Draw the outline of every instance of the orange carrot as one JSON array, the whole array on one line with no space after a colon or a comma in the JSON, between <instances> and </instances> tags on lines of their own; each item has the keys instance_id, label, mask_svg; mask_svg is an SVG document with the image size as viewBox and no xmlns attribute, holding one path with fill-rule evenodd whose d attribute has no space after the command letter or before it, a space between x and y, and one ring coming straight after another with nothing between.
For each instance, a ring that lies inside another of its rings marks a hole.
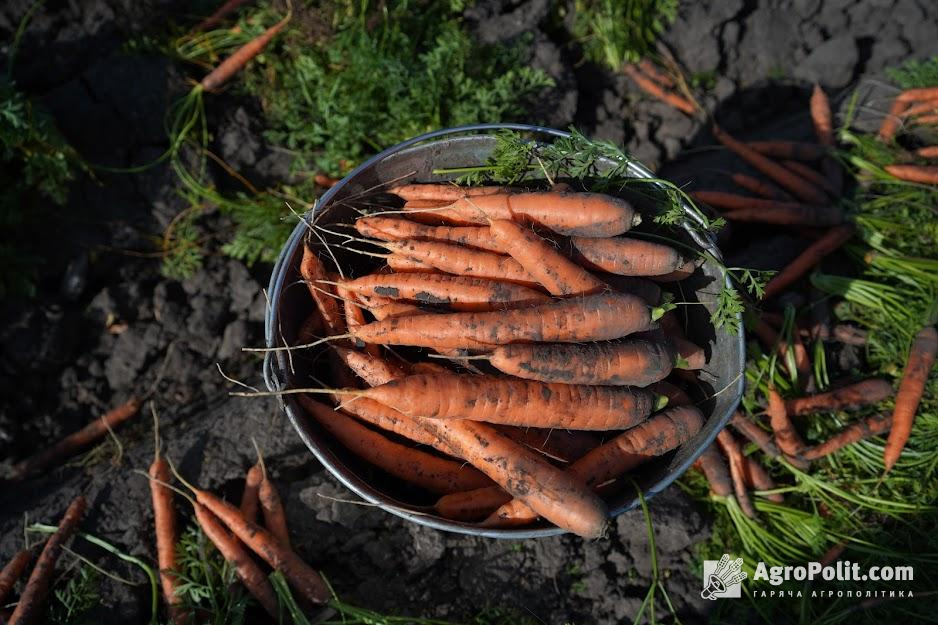
<instances>
[{"instance_id":1,"label":"orange carrot","mask_svg":"<svg viewBox=\"0 0 938 625\"><path fill-rule=\"evenodd\" d=\"M86 507L86 500L80 495L68 507L56 531L46 542L21 595L14 611L7 623L9 625L26 625L39 622L45 615L45 602L51 587L56 562L65 543L76 530Z\"/></svg>"},{"instance_id":2,"label":"orange carrot","mask_svg":"<svg viewBox=\"0 0 938 625\"><path fill-rule=\"evenodd\" d=\"M136 397L132 397L123 404L111 410L79 430L68 435L50 447L33 455L14 465L13 470L13 479L23 479L63 461L104 437L107 433L132 417L139 411L142 401Z\"/></svg>"},{"instance_id":3,"label":"orange carrot","mask_svg":"<svg viewBox=\"0 0 938 625\"><path fill-rule=\"evenodd\" d=\"M751 456L746 456L744 460L744 476L747 485L756 490L765 491L773 490L778 487L774 481L762 465L755 459ZM780 493L765 494L765 496L768 500L776 503L783 503L785 497Z\"/></svg>"},{"instance_id":4,"label":"orange carrot","mask_svg":"<svg viewBox=\"0 0 938 625\"><path fill-rule=\"evenodd\" d=\"M333 349L338 353L342 361L358 376L371 386L376 386L404 376L404 371L383 357L341 346L333 345Z\"/></svg>"},{"instance_id":5,"label":"orange carrot","mask_svg":"<svg viewBox=\"0 0 938 625\"><path fill-rule=\"evenodd\" d=\"M193 32L201 32L210 30L219 24L229 14L249 0L228 0L223 4L214 12L193 28Z\"/></svg>"},{"instance_id":6,"label":"orange carrot","mask_svg":"<svg viewBox=\"0 0 938 625\"><path fill-rule=\"evenodd\" d=\"M360 420L392 433L420 444L432 447L445 454L452 455L452 451L443 442L426 432L417 419L405 415L400 412L377 401L362 397L346 403L342 406L343 411L354 416Z\"/></svg>"},{"instance_id":7,"label":"orange carrot","mask_svg":"<svg viewBox=\"0 0 938 625\"><path fill-rule=\"evenodd\" d=\"M472 421L425 421L423 426L446 442L458 456L465 459L484 472L504 490L524 503L540 516L560 527L583 537L594 538L602 536L606 530L608 512L601 499L570 474L550 464L535 452L516 443L490 426Z\"/></svg>"},{"instance_id":8,"label":"orange carrot","mask_svg":"<svg viewBox=\"0 0 938 625\"><path fill-rule=\"evenodd\" d=\"M768 393L768 405L766 412L769 417L776 444L781 452L790 458L799 459L801 452L805 448L805 444L793 426L787 413L784 401L774 387L770 387Z\"/></svg>"},{"instance_id":9,"label":"orange carrot","mask_svg":"<svg viewBox=\"0 0 938 625\"><path fill-rule=\"evenodd\" d=\"M736 411L733 416L730 422L734 428L755 444L768 456L774 458L778 458L781 454L771 435L764 430L739 411Z\"/></svg>"},{"instance_id":10,"label":"orange carrot","mask_svg":"<svg viewBox=\"0 0 938 625\"><path fill-rule=\"evenodd\" d=\"M504 194L508 188L499 186L479 187L464 187L453 184L408 184L392 187L389 191L407 201L418 200L428 200L452 202L467 197L475 197L484 195L499 194Z\"/></svg>"},{"instance_id":11,"label":"orange carrot","mask_svg":"<svg viewBox=\"0 0 938 625\"><path fill-rule=\"evenodd\" d=\"M757 209L769 211L783 209L796 209L807 205L796 202L785 202L760 198L753 198L733 193L714 191L696 191L689 194L696 200L717 208L731 211Z\"/></svg>"},{"instance_id":12,"label":"orange carrot","mask_svg":"<svg viewBox=\"0 0 938 625\"><path fill-rule=\"evenodd\" d=\"M664 87L671 88L675 86L675 82L673 78L665 72L658 68L659 67L645 57L638 64L639 69L643 72L650 78Z\"/></svg>"},{"instance_id":13,"label":"orange carrot","mask_svg":"<svg viewBox=\"0 0 938 625\"><path fill-rule=\"evenodd\" d=\"M912 102L938 99L938 87L926 87L924 88L916 88L905 90L897 96L896 100L902 102Z\"/></svg>"},{"instance_id":14,"label":"orange carrot","mask_svg":"<svg viewBox=\"0 0 938 625\"><path fill-rule=\"evenodd\" d=\"M504 504L512 501L512 496L507 493L499 486L490 486L468 491L443 495L434 506L434 510L444 518L461 521L474 521L483 519Z\"/></svg>"},{"instance_id":15,"label":"orange carrot","mask_svg":"<svg viewBox=\"0 0 938 625\"><path fill-rule=\"evenodd\" d=\"M246 520L237 508L209 492L187 485L194 494L197 502L205 507L213 514L250 549L276 570L280 571L291 585L306 599L317 604L322 604L331 599L331 593L319 573L304 562L291 550L281 545L271 533L254 523Z\"/></svg>"},{"instance_id":16,"label":"orange carrot","mask_svg":"<svg viewBox=\"0 0 938 625\"><path fill-rule=\"evenodd\" d=\"M406 274L370 275L342 282L343 288L352 292L404 300L424 304L445 304L456 310L467 311L489 311L510 305L519 306L545 302L550 299L542 293L521 285L485 279L437 274L410 273ZM349 329L356 337L371 324Z\"/></svg>"},{"instance_id":17,"label":"orange carrot","mask_svg":"<svg viewBox=\"0 0 938 625\"><path fill-rule=\"evenodd\" d=\"M886 415L876 414L860 420L846 427L840 432L822 443L804 450L802 455L805 460L816 460L832 454L849 445L884 433L889 430L892 424L892 419Z\"/></svg>"},{"instance_id":18,"label":"orange carrot","mask_svg":"<svg viewBox=\"0 0 938 625\"><path fill-rule=\"evenodd\" d=\"M730 497L733 493L733 483L722 456L717 447L716 442L705 449L703 453L699 456L694 466L698 467L704 474L710 486L711 491L714 495L722 497Z\"/></svg>"},{"instance_id":19,"label":"orange carrot","mask_svg":"<svg viewBox=\"0 0 938 625\"><path fill-rule=\"evenodd\" d=\"M714 135L721 143L747 162L803 201L814 204L823 205L827 203L827 198L823 193L786 168L734 138L714 124L713 129Z\"/></svg>"},{"instance_id":20,"label":"orange carrot","mask_svg":"<svg viewBox=\"0 0 938 625\"><path fill-rule=\"evenodd\" d=\"M524 270L525 274L532 277L553 296L566 296L590 294L604 290L606 286L603 282L559 252L555 247L530 229L509 220L493 220L490 224L490 231L495 242Z\"/></svg>"},{"instance_id":21,"label":"orange carrot","mask_svg":"<svg viewBox=\"0 0 938 625\"><path fill-rule=\"evenodd\" d=\"M277 596L261 568L255 563L239 540L230 534L214 514L210 512L205 506L199 503L194 503L194 508L196 519L206 536L218 550L226 561L234 568L236 574L250 594L272 618L278 618L279 613Z\"/></svg>"},{"instance_id":22,"label":"orange carrot","mask_svg":"<svg viewBox=\"0 0 938 625\"><path fill-rule=\"evenodd\" d=\"M903 117L910 117L932 113L938 113L938 99L931 99L929 100L925 100L910 106L903 112Z\"/></svg>"},{"instance_id":23,"label":"orange carrot","mask_svg":"<svg viewBox=\"0 0 938 625\"><path fill-rule=\"evenodd\" d=\"M649 95L693 117L698 113L698 107L687 98L665 89L651 78L632 65L625 65L623 70L641 90L645 92Z\"/></svg>"},{"instance_id":24,"label":"orange carrot","mask_svg":"<svg viewBox=\"0 0 938 625\"><path fill-rule=\"evenodd\" d=\"M852 237L855 231L853 224L844 224L844 225L833 228L803 251L800 255L781 271L773 277L766 285L764 299L767 300L781 293L815 266L825 257L838 249Z\"/></svg>"},{"instance_id":25,"label":"orange carrot","mask_svg":"<svg viewBox=\"0 0 938 625\"><path fill-rule=\"evenodd\" d=\"M537 276L533 275L520 263L514 258L491 252L469 248L449 243L436 241L405 240L382 243L397 254L414 260L427 267L447 273L465 277L504 281L531 287L538 287Z\"/></svg>"},{"instance_id":26,"label":"orange carrot","mask_svg":"<svg viewBox=\"0 0 938 625\"><path fill-rule=\"evenodd\" d=\"M431 213L437 217L461 225L473 224L486 225L495 219L506 219L538 224L561 235L601 237L622 234L642 220L627 201L615 197L592 193L540 192L494 194L460 199Z\"/></svg>"},{"instance_id":27,"label":"orange carrot","mask_svg":"<svg viewBox=\"0 0 938 625\"><path fill-rule=\"evenodd\" d=\"M290 19L289 14L256 38L246 43L221 63L211 72L202 79L198 86L205 91L212 91L218 89L246 65L252 59L258 55L266 46L286 25Z\"/></svg>"},{"instance_id":28,"label":"orange carrot","mask_svg":"<svg viewBox=\"0 0 938 625\"><path fill-rule=\"evenodd\" d=\"M299 395L299 401L309 415L354 454L394 476L437 494L443 494L475 489L489 484L488 479L473 468L408 447L392 441L362 425L350 417L304 395Z\"/></svg>"},{"instance_id":29,"label":"orange carrot","mask_svg":"<svg viewBox=\"0 0 938 625\"><path fill-rule=\"evenodd\" d=\"M278 492L275 486L267 475L265 470L259 489L259 500L265 527L285 548L291 548L284 507Z\"/></svg>"},{"instance_id":30,"label":"orange carrot","mask_svg":"<svg viewBox=\"0 0 938 625\"><path fill-rule=\"evenodd\" d=\"M770 141L751 141L744 144L753 150L765 156L782 159L805 161L812 161L819 160L827 154L827 149L823 146L805 142L783 141L774 140Z\"/></svg>"},{"instance_id":31,"label":"orange carrot","mask_svg":"<svg viewBox=\"0 0 938 625\"><path fill-rule=\"evenodd\" d=\"M535 306L501 311L470 313L450 313L390 318L354 329L354 337L367 343L392 344L428 347L436 349L455 348L475 348L480 344L494 346L518 342L581 342L611 340L648 329L660 313L660 309L650 309L638 296L622 293L604 293L571 300L563 300Z\"/></svg>"},{"instance_id":32,"label":"orange carrot","mask_svg":"<svg viewBox=\"0 0 938 625\"><path fill-rule=\"evenodd\" d=\"M367 324L363 308L356 300L355 295L344 290L341 286L336 286L336 294L342 298L344 317L346 327L358 327ZM375 356L380 355L380 347L375 345L366 345L365 351Z\"/></svg>"},{"instance_id":33,"label":"orange carrot","mask_svg":"<svg viewBox=\"0 0 938 625\"><path fill-rule=\"evenodd\" d=\"M814 206L801 204L783 203L777 203L777 205L766 209L750 208L725 212L722 216L729 221L752 222L782 225L822 226L831 226L840 224L844 218L841 209L836 206Z\"/></svg>"},{"instance_id":34,"label":"orange carrot","mask_svg":"<svg viewBox=\"0 0 938 625\"><path fill-rule=\"evenodd\" d=\"M259 461L249 469L246 475L245 483L239 508L245 519L251 522L257 522L259 504L259 493L260 485L263 479L263 470Z\"/></svg>"},{"instance_id":35,"label":"orange carrot","mask_svg":"<svg viewBox=\"0 0 938 625\"><path fill-rule=\"evenodd\" d=\"M921 125L931 125L938 124L938 114L931 114L929 115L923 115L918 117L915 121L916 124Z\"/></svg>"},{"instance_id":36,"label":"orange carrot","mask_svg":"<svg viewBox=\"0 0 938 625\"><path fill-rule=\"evenodd\" d=\"M171 622L180 625L186 621L180 604L181 599L176 592L178 583L174 573L176 569L176 544L179 539L176 518L176 512L173 506L173 493L166 484L172 479L168 463L159 454L157 449L157 456L148 471L153 509L160 582L164 601L168 607Z\"/></svg>"},{"instance_id":37,"label":"orange carrot","mask_svg":"<svg viewBox=\"0 0 938 625\"><path fill-rule=\"evenodd\" d=\"M938 184L938 166L912 165L887 165L884 169L890 174L898 179L925 184Z\"/></svg>"},{"instance_id":38,"label":"orange carrot","mask_svg":"<svg viewBox=\"0 0 938 625\"><path fill-rule=\"evenodd\" d=\"M839 197L839 192L827 177L801 162L790 160L782 160L781 164L803 178L807 182L822 190L833 198Z\"/></svg>"},{"instance_id":39,"label":"orange carrot","mask_svg":"<svg viewBox=\"0 0 938 625\"><path fill-rule=\"evenodd\" d=\"M465 419L510 425L586 430L612 430L632 427L647 417L655 408L660 398L642 389L548 383L510 378L453 374L417 374L360 391L354 390L345 392L376 400L407 415L436 420Z\"/></svg>"},{"instance_id":40,"label":"orange carrot","mask_svg":"<svg viewBox=\"0 0 938 625\"><path fill-rule=\"evenodd\" d=\"M920 148L916 151L916 155L922 158L938 158L938 146L929 146Z\"/></svg>"},{"instance_id":41,"label":"orange carrot","mask_svg":"<svg viewBox=\"0 0 938 625\"><path fill-rule=\"evenodd\" d=\"M576 253L577 261L585 264L588 268L626 276L659 276L679 270L685 264L685 259L674 248L658 243L626 237L601 238L571 237L571 243Z\"/></svg>"},{"instance_id":42,"label":"orange carrot","mask_svg":"<svg viewBox=\"0 0 938 625\"><path fill-rule=\"evenodd\" d=\"M826 146L832 146L834 143L832 113L829 99L819 84L815 84L810 101L810 111L815 130L816 135L820 144Z\"/></svg>"},{"instance_id":43,"label":"orange carrot","mask_svg":"<svg viewBox=\"0 0 938 625\"><path fill-rule=\"evenodd\" d=\"M910 435L915 415L931 370L938 354L938 331L932 326L927 326L918 333L913 342L896 397L891 429L884 452L884 466L888 473L898 460Z\"/></svg>"},{"instance_id":44,"label":"orange carrot","mask_svg":"<svg viewBox=\"0 0 938 625\"><path fill-rule=\"evenodd\" d=\"M590 432L526 427L496 426L496 429L516 442L556 460L568 463L575 461L600 444L600 440Z\"/></svg>"},{"instance_id":45,"label":"orange carrot","mask_svg":"<svg viewBox=\"0 0 938 625\"><path fill-rule=\"evenodd\" d=\"M735 496L743 512L750 518L755 518L756 512L749 497L745 479L746 471L744 458L737 442L731 433L724 428L717 435L717 443L727 458Z\"/></svg>"},{"instance_id":46,"label":"orange carrot","mask_svg":"<svg viewBox=\"0 0 938 625\"><path fill-rule=\"evenodd\" d=\"M300 269L301 276L308 286L311 296L322 318L325 329L329 335L340 334L344 332L346 327L337 300L329 294L335 295L334 290L324 282L328 280L329 276L314 250L308 246L304 246Z\"/></svg>"},{"instance_id":47,"label":"orange carrot","mask_svg":"<svg viewBox=\"0 0 938 625\"><path fill-rule=\"evenodd\" d=\"M493 241L488 226L430 226L405 219L376 216L365 216L356 220L355 225L358 232L364 236L386 241L417 240L426 240L443 241L493 252L500 252L500 247Z\"/></svg>"},{"instance_id":48,"label":"orange carrot","mask_svg":"<svg viewBox=\"0 0 938 625\"><path fill-rule=\"evenodd\" d=\"M589 487L595 490L652 457L659 456L683 444L698 432L703 423L703 417L697 409L692 407L678 407L670 409L600 445L569 466L566 472ZM520 500L515 500L503 505L483 522L484 526L519 525L528 523L536 519L537 514Z\"/></svg>"},{"instance_id":49,"label":"orange carrot","mask_svg":"<svg viewBox=\"0 0 938 625\"><path fill-rule=\"evenodd\" d=\"M0 605L6 604L6 599L13 587L23 574L32 557L31 550L22 550L15 555L4 567L0 573Z\"/></svg>"},{"instance_id":50,"label":"orange carrot","mask_svg":"<svg viewBox=\"0 0 938 625\"><path fill-rule=\"evenodd\" d=\"M756 178L740 173L734 173L731 177L734 183L746 190L767 199L787 202L794 201L792 196L782 189L767 181L760 180Z\"/></svg>"},{"instance_id":51,"label":"orange carrot","mask_svg":"<svg viewBox=\"0 0 938 625\"><path fill-rule=\"evenodd\" d=\"M896 98L893 102L888 112L885 116L878 132L879 138L884 141L891 141L894 137L901 123L903 114L910 104L900 98Z\"/></svg>"},{"instance_id":52,"label":"orange carrot","mask_svg":"<svg viewBox=\"0 0 938 625\"><path fill-rule=\"evenodd\" d=\"M642 339L633 339L615 343L543 343L502 345L486 356L492 366L506 374L524 379L569 384L584 384L644 387L665 378L671 371L675 361L675 353L669 346L661 342Z\"/></svg>"},{"instance_id":53,"label":"orange carrot","mask_svg":"<svg viewBox=\"0 0 938 625\"><path fill-rule=\"evenodd\" d=\"M785 404L787 413L791 416L801 416L813 414L820 412L833 412L843 410L851 410L869 405L875 404L892 395L892 385L884 379L875 378L865 380L823 393L787 400Z\"/></svg>"}]
</instances>

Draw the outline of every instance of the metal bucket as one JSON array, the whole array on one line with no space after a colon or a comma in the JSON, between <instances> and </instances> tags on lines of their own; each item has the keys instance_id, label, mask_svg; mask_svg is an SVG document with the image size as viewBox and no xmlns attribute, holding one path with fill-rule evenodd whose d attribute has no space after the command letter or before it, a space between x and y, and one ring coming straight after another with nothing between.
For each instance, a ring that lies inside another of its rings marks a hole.
<instances>
[{"instance_id":1,"label":"metal bucket","mask_svg":"<svg viewBox=\"0 0 938 625\"><path fill-rule=\"evenodd\" d=\"M744 344L741 327L736 337L724 332L715 332L709 320L718 292L727 279L719 265L708 260L691 278L682 282L680 301L697 300L704 305L681 306L678 311L686 315L690 338L707 349L708 365L700 374L695 398L707 421L699 434L673 452L642 465L632 476L647 498L653 497L686 471L728 421L743 392ZM320 224L353 221L355 212L344 203L352 198L393 181L444 181L450 178L433 174L431 170L484 163L494 144L493 132L503 129L522 131L535 140L550 141L568 133L548 128L514 124L485 124L437 131L408 140L367 160L321 197L311 216ZM278 397L299 436L322 465L343 484L365 500L413 522L438 529L483 537L519 539L556 535L565 531L548 524L523 528L487 529L434 516L428 507L433 500L396 480L378 474L349 453L302 410L292 394ZM298 327L313 308L307 290L300 281L299 267L308 226L300 222L285 245L272 272L269 288L270 305L265 318L266 345L270 348L294 343ZM264 379L271 392L313 383L311 373L318 365L297 352L267 352L264 364ZM637 494L628 489L607 502L612 517L638 506ZM712 239L686 227L686 242L706 250L717 259L722 258ZM634 161L628 165L629 175L650 179L654 173ZM335 251L343 268L362 264L361 258ZM644 212L653 209L645 198L623 195ZM701 220L689 206L684 206L690 220Z\"/></svg>"}]
</instances>

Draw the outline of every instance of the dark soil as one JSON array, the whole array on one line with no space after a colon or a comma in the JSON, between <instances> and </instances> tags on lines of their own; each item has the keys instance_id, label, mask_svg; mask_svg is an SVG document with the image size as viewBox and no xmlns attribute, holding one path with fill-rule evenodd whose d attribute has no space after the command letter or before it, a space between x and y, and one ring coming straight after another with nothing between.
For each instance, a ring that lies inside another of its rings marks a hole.
<instances>
[{"instance_id":1,"label":"dark soil","mask_svg":"<svg viewBox=\"0 0 938 625\"><path fill-rule=\"evenodd\" d=\"M649 547L640 512L622 515L607 538L589 542L570 536L518 542L476 539L425 529L356 502L311 457L273 401L230 399L216 363L229 375L260 386L259 361L239 351L241 346L261 344L267 266L248 267L221 256L210 258L202 271L182 283L161 278L158 261L131 252L147 249L184 205L171 172L160 166L138 175L100 175L80 180L44 233L42 276L37 300L0 302L0 455L8 465L153 384L164 362L168 362L156 396L165 448L191 480L236 500L246 468L255 460L250 438L256 438L286 502L298 552L325 573L343 599L375 610L466 619L483 609L512 609L546 623L616 623L631 620L647 589L651 569ZM839 102L854 88L881 77L884 67L938 53L938 16L929 0L727 0L713 3L686 2L664 42L697 81L711 84L704 103L726 129L744 138L811 138L806 102L811 84L818 80ZM183 17L188 3L168 0L138 2L90 0L76 3L50 2L36 13L17 54L16 77L19 86L42 98L70 142L92 163L126 166L152 160L165 148L164 114L183 82L168 60L123 51L122 44L149 25ZM555 76L558 86L541 104L540 115L555 128L574 124L590 135L617 141L665 177L700 188L726 187L729 158L716 148L706 126L640 94L625 78L580 60L575 46L555 38L546 0L479 2L466 17L483 39L496 40L533 32L531 62ZM149 410L117 432L122 448L109 441L71 465L24 483L5 484L0 492L0 563L22 546L23 524L28 521L55 522L73 497L84 492L92 505L83 528L152 562L152 521L146 480L131 470L147 468L153 452ZM696 504L674 486L652 501L660 562L671 595L685 623L700 620L707 610L694 569L694 545L709 536L708 521ZM287 163L259 137L253 103L221 97L214 103L217 151L252 180L273 181L284 177ZM729 250L731 265L777 268L798 252L798 241L752 227L751 245ZM108 622L142 622L148 608L145 590L107 581L98 615ZM0 6L0 35L7 42L31 0ZM99 552L91 554L108 568L136 576ZM221 239L231 224L209 217Z\"/></svg>"}]
</instances>

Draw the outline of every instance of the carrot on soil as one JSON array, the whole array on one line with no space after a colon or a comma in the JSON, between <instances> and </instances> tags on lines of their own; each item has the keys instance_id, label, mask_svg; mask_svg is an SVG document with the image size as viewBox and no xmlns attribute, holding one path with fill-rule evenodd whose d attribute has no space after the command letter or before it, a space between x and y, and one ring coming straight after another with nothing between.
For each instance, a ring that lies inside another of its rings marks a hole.
<instances>
[{"instance_id":1,"label":"carrot on soil","mask_svg":"<svg viewBox=\"0 0 938 625\"><path fill-rule=\"evenodd\" d=\"M603 238L571 237L570 242L575 251L577 260L590 269L626 276L660 276L679 270L686 262L684 257L673 248L669 246L640 239L624 237Z\"/></svg>"},{"instance_id":2,"label":"carrot on soil","mask_svg":"<svg viewBox=\"0 0 938 625\"><path fill-rule=\"evenodd\" d=\"M443 494L475 489L489 484L489 480L475 469L454 461L441 458L395 442L369 429L350 417L304 395L298 395L299 402L311 417L334 436L344 446L357 456L394 476L437 494Z\"/></svg>"},{"instance_id":3,"label":"carrot on soil","mask_svg":"<svg viewBox=\"0 0 938 625\"><path fill-rule=\"evenodd\" d=\"M775 140L771 141L751 141L744 144L753 150L765 156L780 159L807 161L815 161L824 157L827 153L827 149L823 146L811 143L788 141Z\"/></svg>"},{"instance_id":4,"label":"carrot on soil","mask_svg":"<svg viewBox=\"0 0 938 625\"><path fill-rule=\"evenodd\" d=\"M770 182L761 180L741 173L735 173L730 176L734 183L746 190L767 199L787 202L794 201L794 198L787 192Z\"/></svg>"},{"instance_id":5,"label":"carrot on soil","mask_svg":"<svg viewBox=\"0 0 938 625\"><path fill-rule=\"evenodd\" d=\"M777 486L774 481L762 465L756 459L751 456L746 456L744 466L744 476L747 484L755 490L766 491L774 490ZM764 495L768 500L777 503L782 503L785 497L780 493L772 493Z\"/></svg>"},{"instance_id":6,"label":"carrot on soil","mask_svg":"<svg viewBox=\"0 0 938 625\"><path fill-rule=\"evenodd\" d=\"M745 460L737 442L730 431L723 429L717 435L717 443L727 458L735 496L745 515L755 519L756 513L748 494L747 485L745 477L746 473Z\"/></svg>"},{"instance_id":7,"label":"carrot on soil","mask_svg":"<svg viewBox=\"0 0 938 625\"><path fill-rule=\"evenodd\" d=\"M802 277L825 257L838 249L854 236L855 228L853 224L844 224L844 225L833 228L803 251L799 256L777 274L770 279L765 288L765 293L763 299L767 300L781 293L789 286Z\"/></svg>"},{"instance_id":8,"label":"carrot on soil","mask_svg":"<svg viewBox=\"0 0 938 625\"><path fill-rule=\"evenodd\" d=\"M803 201L813 204L823 205L827 203L827 198L821 191L783 166L743 143L735 139L716 125L713 125L713 132L718 141L735 153L744 160Z\"/></svg>"},{"instance_id":9,"label":"carrot on soil","mask_svg":"<svg viewBox=\"0 0 938 625\"><path fill-rule=\"evenodd\" d=\"M893 391L892 385L886 380L879 378L875 378L862 381L826 392L808 396L786 400L786 410L789 416L799 416L808 415L820 412L830 412L854 409L878 403L892 395Z\"/></svg>"},{"instance_id":10,"label":"carrot on soil","mask_svg":"<svg viewBox=\"0 0 938 625\"><path fill-rule=\"evenodd\" d=\"M68 435L51 446L16 464L13 469L13 479L23 479L63 461L104 437L107 433L137 414L142 404L141 400L136 397L132 397L124 403L91 422L79 430Z\"/></svg>"},{"instance_id":11,"label":"carrot on soil","mask_svg":"<svg viewBox=\"0 0 938 625\"><path fill-rule=\"evenodd\" d=\"M288 14L276 24L266 30L256 38L246 43L223 61L213 70L201 80L198 87L206 91L212 91L218 89L228 81L252 59L258 55L266 46L286 25L292 17Z\"/></svg>"},{"instance_id":12,"label":"carrot on soil","mask_svg":"<svg viewBox=\"0 0 938 625\"><path fill-rule=\"evenodd\" d=\"M730 221L765 223L781 225L812 226L834 226L843 222L843 212L838 206L816 206L792 203L779 203L774 207L741 209L723 213L722 217Z\"/></svg>"},{"instance_id":13,"label":"carrot on soil","mask_svg":"<svg viewBox=\"0 0 938 625\"><path fill-rule=\"evenodd\" d=\"M181 599L176 592L178 583L174 573L176 569L176 545L179 539L177 525L176 513L173 503L173 492L166 484L171 481L171 473L167 461L159 455L158 449L157 456L148 471L153 509L157 553L158 571L164 603L168 606L171 622L180 625L185 621L180 606Z\"/></svg>"},{"instance_id":14,"label":"carrot on soil","mask_svg":"<svg viewBox=\"0 0 938 625\"><path fill-rule=\"evenodd\" d=\"M46 601L51 587L56 563L65 542L74 534L86 508L86 499L80 495L70 504L62 518L55 533L47 540L38 558L12 615L6 625L25 625L41 622L45 615Z\"/></svg>"},{"instance_id":15,"label":"carrot on soil","mask_svg":"<svg viewBox=\"0 0 938 625\"><path fill-rule=\"evenodd\" d=\"M768 405L766 409L774 435L775 441L779 449L788 459L797 461L805 447L805 443L795 429L787 413L784 400L774 387L770 387L768 391Z\"/></svg>"},{"instance_id":16,"label":"carrot on soil","mask_svg":"<svg viewBox=\"0 0 938 625\"><path fill-rule=\"evenodd\" d=\"M885 471L889 472L898 460L910 435L916 412L927 383L930 372L938 355L938 333L934 326L927 326L918 333L913 342L895 401L891 429L884 452Z\"/></svg>"},{"instance_id":17,"label":"carrot on soil","mask_svg":"<svg viewBox=\"0 0 938 625\"><path fill-rule=\"evenodd\" d=\"M792 160L782 160L781 164L803 178L807 182L826 193L832 198L839 197L840 192L825 175L813 169L807 165L801 162Z\"/></svg>"},{"instance_id":18,"label":"carrot on soil","mask_svg":"<svg viewBox=\"0 0 938 625\"><path fill-rule=\"evenodd\" d=\"M4 567L0 573L0 605L4 605L8 595L16 583L22 576L32 558L32 552L29 550L22 550L16 554Z\"/></svg>"},{"instance_id":19,"label":"carrot on soil","mask_svg":"<svg viewBox=\"0 0 938 625\"><path fill-rule=\"evenodd\" d=\"M259 503L259 490L261 482L263 478L263 470L260 463L256 463L250 468L246 474L245 483L239 507L241 512L245 519L251 522L256 522L258 517Z\"/></svg>"},{"instance_id":20,"label":"carrot on soil","mask_svg":"<svg viewBox=\"0 0 938 625\"><path fill-rule=\"evenodd\" d=\"M694 466L698 467L704 474L710 486L710 490L715 496L726 497L732 496L733 492L733 483L729 472L716 443L708 446L698 458Z\"/></svg>"},{"instance_id":21,"label":"carrot on soil","mask_svg":"<svg viewBox=\"0 0 938 625\"><path fill-rule=\"evenodd\" d=\"M849 425L826 441L803 451L802 456L805 460L813 461L832 454L849 445L884 433L889 430L892 424L892 419L887 415L875 414Z\"/></svg>"},{"instance_id":22,"label":"carrot on soil","mask_svg":"<svg viewBox=\"0 0 938 625\"><path fill-rule=\"evenodd\" d=\"M260 485L258 494L265 527L269 532L277 538L284 547L291 548L285 510L277 489L266 473L266 468Z\"/></svg>"},{"instance_id":23,"label":"carrot on soil","mask_svg":"<svg viewBox=\"0 0 938 625\"><path fill-rule=\"evenodd\" d=\"M664 87L671 88L675 86L675 82L673 78L647 58L643 58L638 64L639 69L655 81Z\"/></svg>"},{"instance_id":24,"label":"carrot on soil","mask_svg":"<svg viewBox=\"0 0 938 625\"><path fill-rule=\"evenodd\" d=\"M895 177L902 180L924 184L938 184L938 166L920 165L887 165L884 169L890 174Z\"/></svg>"},{"instance_id":25,"label":"carrot on soil","mask_svg":"<svg viewBox=\"0 0 938 625\"><path fill-rule=\"evenodd\" d=\"M778 458L781 454L778 447L772 439L771 435L739 411L734 413L730 422L733 427L761 449L768 456L774 458Z\"/></svg>"},{"instance_id":26,"label":"carrot on soil","mask_svg":"<svg viewBox=\"0 0 938 625\"><path fill-rule=\"evenodd\" d=\"M509 220L493 220L489 227L493 240L501 247L501 251L510 255L524 270L527 275L532 277L553 296L567 296L591 294L604 290L606 286L603 282L559 252L552 244L536 234L533 230Z\"/></svg>"},{"instance_id":27,"label":"carrot on soil","mask_svg":"<svg viewBox=\"0 0 938 625\"><path fill-rule=\"evenodd\" d=\"M688 99L676 93L666 90L663 86L659 84L651 77L642 72L639 68L633 65L626 65L623 69L624 73L632 79L638 87L653 97L691 116L695 116L698 112L698 107Z\"/></svg>"},{"instance_id":28,"label":"carrot on soil","mask_svg":"<svg viewBox=\"0 0 938 625\"><path fill-rule=\"evenodd\" d=\"M218 550L226 561L233 567L238 577L249 593L271 617L278 618L279 613L277 596L263 571L254 561L238 539L229 532L214 514L209 511L205 506L199 503L194 503L194 508L196 519L206 536Z\"/></svg>"}]
</instances>

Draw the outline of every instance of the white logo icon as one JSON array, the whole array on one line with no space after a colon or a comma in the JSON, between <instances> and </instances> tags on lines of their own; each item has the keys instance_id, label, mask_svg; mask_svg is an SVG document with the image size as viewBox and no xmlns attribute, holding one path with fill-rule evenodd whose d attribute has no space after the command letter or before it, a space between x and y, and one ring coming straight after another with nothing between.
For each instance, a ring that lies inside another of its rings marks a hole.
<instances>
[{"instance_id":1,"label":"white logo icon","mask_svg":"<svg viewBox=\"0 0 938 625\"><path fill-rule=\"evenodd\" d=\"M739 598L741 594L740 582L747 578L748 574L740 571L743 563L742 557L730 562L730 556L725 553L719 561L705 560L703 567L703 583L704 587L700 594L702 598L712 600L719 598Z\"/></svg>"}]
</instances>

